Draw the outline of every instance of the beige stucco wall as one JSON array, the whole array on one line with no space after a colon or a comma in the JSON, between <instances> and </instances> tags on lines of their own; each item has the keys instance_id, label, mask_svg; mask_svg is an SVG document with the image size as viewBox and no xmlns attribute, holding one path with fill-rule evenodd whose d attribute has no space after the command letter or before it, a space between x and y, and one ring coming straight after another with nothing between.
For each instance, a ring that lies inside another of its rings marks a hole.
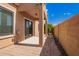
<instances>
[{"instance_id":1,"label":"beige stucco wall","mask_svg":"<svg viewBox=\"0 0 79 59\"><path fill-rule=\"evenodd\" d=\"M39 21L37 20L34 21L35 25L34 31L35 29L34 33L35 31L35 36L39 36Z\"/></svg>"},{"instance_id":2,"label":"beige stucco wall","mask_svg":"<svg viewBox=\"0 0 79 59\"><path fill-rule=\"evenodd\" d=\"M24 17L21 13L17 11L16 17L17 15L16 20L16 39L17 41L21 41L25 39L25 26Z\"/></svg>"},{"instance_id":3,"label":"beige stucco wall","mask_svg":"<svg viewBox=\"0 0 79 59\"><path fill-rule=\"evenodd\" d=\"M13 34L4 36L0 36L0 48L13 44L14 37L15 35L15 31L16 19L16 8L6 3L2 3L2 5L0 2L0 6L4 8L13 12L14 13L13 20L13 25L14 23L13 28ZM11 37L11 35L12 35L12 36Z\"/></svg>"},{"instance_id":4,"label":"beige stucco wall","mask_svg":"<svg viewBox=\"0 0 79 59\"><path fill-rule=\"evenodd\" d=\"M15 12L17 13L16 22L16 39L17 41L21 41L25 39L25 19L29 20L29 21L33 22L33 27L32 32L33 30L33 36L38 36L39 35L38 31L39 33L38 28L38 24L39 24L38 20L29 19L29 18L25 16L21 13L19 11Z\"/></svg>"},{"instance_id":5,"label":"beige stucco wall","mask_svg":"<svg viewBox=\"0 0 79 59\"><path fill-rule=\"evenodd\" d=\"M55 34L55 36L59 41L65 50L67 54L73 56L71 55L79 56L79 42L78 44L79 40L79 15L77 15L68 20L60 24L54 28L55 32L54 30Z\"/></svg>"},{"instance_id":6,"label":"beige stucco wall","mask_svg":"<svg viewBox=\"0 0 79 59\"><path fill-rule=\"evenodd\" d=\"M35 35L35 36L39 36L39 20L34 20L35 25L34 27L35 33L34 31ZM45 25L45 20L43 20L43 21Z\"/></svg>"},{"instance_id":7,"label":"beige stucco wall","mask_svg":"<svg viewBox=\"0 0 79 59\"><path fill-rule=\"evenodd\" d=\"M0 48L3 48L13 44L14 37L5 37L7 38L0 39Z\"/></svg>"},{"instance_id":8,"label":"beige stucco wall","mask_svg":"<svg viewBox=\"0 0 79 59\"><path fill-rule=\"evenodd\" d=\"M30 15L37 18L39 17L39 16L38 12L39 14L38 5L37 7L36 3L21 3L18 9L18 11L23 12L21 11L25 11ZM36 12L38 15L35 15ZM30 12L29 13L29 11L30 11Z\"/></svg>"}]
</instances>

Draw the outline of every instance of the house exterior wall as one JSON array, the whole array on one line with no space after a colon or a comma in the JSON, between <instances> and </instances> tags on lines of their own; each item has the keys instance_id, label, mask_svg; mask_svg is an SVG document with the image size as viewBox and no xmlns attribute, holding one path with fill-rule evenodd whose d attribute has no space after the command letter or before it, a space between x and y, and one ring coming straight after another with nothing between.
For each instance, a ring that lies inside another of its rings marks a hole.
<instances>
[{"instance_id":1,"label":"house exterior wall","mask_svg":"<svg viewBox=\"0 0 79 59\"><path fill-rule=\"evenodd\" d=\"M36 24L34 26L35 30L34 34L36 35L34 36L39 36L39 20L34 20L34 24ZM45 25L45 20L43 20L43 21ZM44 33L44 35L45 35L45 34Z\"/></svg>"},{"instance_id":2,"label":"house exterior wall","mask_svg":"<svg viewBox=\"0 0 79 59\"><path fill-rule=\"evenodd\" d=\"M39 16L38 12L39 13L38 7L39 9L38 5L35 4L37 3L21 3L21 4L18 9L19 12L26 11L29 15L34 17L36 18L40 17ZM37 15L34 14L37 13ZM29 11L30 11L30 12L29 13Z\"/></svg>"},{"instance_id":3,"label":"house exterior wall","mask_svg":"<svg viewBox=\"0 0 79 59\"><path fill-rule=\"evenodd\" d=\"M14 37L8 37L0 39L0 48L3 48L8 46L14 44L13 39L14 41Z\"/></svg>"},{"instance_id":4,"label":"house exterior wall","mask_svg":"<svg viewBox=\"0 0 79 59\"><path fill-rule=\"evenodd\" d=\"M2 3L2 5L0 2L0 6L4 8L13 12L14 13L13 20L13 25L14 23L13 28L13 34L4 36L0 36L0 48L5 47L14 43L14 41L13 43L15 35L15 31L16 19L16 8L6 3Z\"/></svg>"},{"instance_id":5,"label":"house exterior wall","mask_svg":"<svg viewBox=\"0 0 79 59\"><path fill-rule=\"evenodd\" d=\"M36 35L34 36L39 36L39 21L37 20L34 21L35 25L34 27L35 29L34 34Z\"/></svg>"},{"instance_id":6,"label":"house exterior wall","mask_svg":"<svg viewBox=\"0 0 79 59\"><path fill-rule=\"evenodd\" d=\"M25 19L24 21L24 16L19 12L17 10L16 19L16 40L17 42L21 41L25 39L25 21L24 23Z\"/></svg>"},{"instance_id":7,"label":"house exterior wall","mask_svg":"<svg viewBox=\"0 0 79 59\"><path fill-rule=\"evenodd\" d=\"M36 14L33 15L32 13L32 16L27 14L28 13L24 12L26 14L22 14L21 11L17 10L19 9L19 7L13 4L2 3L1 5L0 3L0 6L8 10L12 11L14 15L13 16L13 34L4 36L0 36L0 48L10 45L14 43L17 43L25 39L25 19L28 19L32 21L33 23L33 36L38 36L39 38L39 30L40 32L39 27L39 18L37 21L37 18L33 18L33 16ZM42 22L46 22L45 21L43 18L44 21ZM23 8L22 7L22 9L23 9ZM36 8L36 10L37 10L37 9ZM39 11L39 13L40 13L40 12Z\"/></svg>"},{"instance_id":8,"label":"house exterior wall","mask_svg":"<svg viewBox=\"0 0 79 59\"><path fill-rule=\"evenodd\" d=\"M36 29L39 27L36 26L38 22L34 21L36 20L30 19L28 17L24 16L19 12L17 11L16 24L16 37L17 41L16 39L17 42L24 40L25 40L25 21L26 19L32 22L33 24L33 29L32 27L33 35L34 37L36 35L35 32L36 34L38 30ZM27 31L27 30L26 29L26 31Z\"/></svg>"},{"instance_id":9,"label":"house exterior wall","mask_svg":"<svg viewBox=\"0 0 79 59\"><path fill-rule=\"evenodd\" d=\"M54 30L55 34L54 32L56 38L60 41L61 44L69 56L70 55L77 55L75 56L79 55L79 15L77 15L71 18L71 19L64 22L55 27Z\"/></svg>"}]
</instances>

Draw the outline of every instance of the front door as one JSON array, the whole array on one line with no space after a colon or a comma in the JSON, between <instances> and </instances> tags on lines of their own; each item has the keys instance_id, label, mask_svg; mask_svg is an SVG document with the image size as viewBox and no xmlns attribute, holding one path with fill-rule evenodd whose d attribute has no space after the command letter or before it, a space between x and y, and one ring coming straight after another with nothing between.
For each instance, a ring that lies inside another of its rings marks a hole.
<instances>
[{"instance_id":1,"label":"front door","mask_svg":"<svg viewBox=\"0 0 79 59\"><path fill-rule=\"evenodd\" d=\"M30 21L26 19L25 20L25 38L31 37L33 32L32 31L32 24L34 24Z\"/></svg>"}]
</instances>

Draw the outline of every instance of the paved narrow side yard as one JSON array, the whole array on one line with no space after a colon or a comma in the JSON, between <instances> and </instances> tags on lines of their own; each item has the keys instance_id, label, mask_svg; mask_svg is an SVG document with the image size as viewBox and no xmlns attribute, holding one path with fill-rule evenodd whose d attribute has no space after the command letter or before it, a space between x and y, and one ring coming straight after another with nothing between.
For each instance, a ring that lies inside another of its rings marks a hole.
<instances>
[{"instance_id":1,"label":"paved narrow side yard","mask_svg":"<svg viewBox=\"0 0 79 59\"><path fill-rule=\"evenodd\" d=\"M57 48L57 44L56 44L54 39L52 38L54 37L49 36L48 37L45 42L43 47L39 47L31 46L17 45L12 45L2 49L0 49L0 55L5 55L9 56L7 55L14 56L40 56L38 55L45 56L53 56L62 55L62 54L58 47Z\"/></svg>"},{"instance_id":2,"label":"paved narrow side yard","mask_svg":"<svg viewBox=\"0 0 79 59\"><path fill-rule=\"evenodd\" d=\"M49 35L45 42L45 43L40 54L42 56L62 56L60 55L64 56L67 55L63 48L57 39L56 39L51 35Z\"/></svg>"}]
</instances>

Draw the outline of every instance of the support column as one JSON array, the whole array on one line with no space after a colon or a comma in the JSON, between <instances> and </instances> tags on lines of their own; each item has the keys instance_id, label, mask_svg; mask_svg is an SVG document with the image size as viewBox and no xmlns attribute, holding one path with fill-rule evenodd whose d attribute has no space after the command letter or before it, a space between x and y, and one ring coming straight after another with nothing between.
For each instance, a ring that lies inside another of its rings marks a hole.
<instances>
[{"instance_id":1,"label":"support column","mask_svg":"<svg viewBox=\"0 0 79 59\"><path fill-rule=\"evenodd\" d=\"M33 36L35 36L35 19L33 22L33 31L32 29L33 33Z\"/></svg>"},{"instance_id":2,"label":"support column","mask_svg":"<svg viewBox=\"0 0 79 59\"><path fill-rule=\"evenodd\" d=\"M45 5L41 3L39 6L39 45L42 46L43 44L44 31L44 20L43 22L44 18L44 11L43 7L44 9L43 5Z\"/></svg>"},{"instance_id":3,"label":"support column","mask_svg":"<svg viewBox=\"0 0 79 59\"><path fill-rule=\"evenodd\" d=\"M47 18L45 21L45 31L46 29L45 33L46 31L46 36L48 36L48 27Z\"/></svg>"}]
</instances>

